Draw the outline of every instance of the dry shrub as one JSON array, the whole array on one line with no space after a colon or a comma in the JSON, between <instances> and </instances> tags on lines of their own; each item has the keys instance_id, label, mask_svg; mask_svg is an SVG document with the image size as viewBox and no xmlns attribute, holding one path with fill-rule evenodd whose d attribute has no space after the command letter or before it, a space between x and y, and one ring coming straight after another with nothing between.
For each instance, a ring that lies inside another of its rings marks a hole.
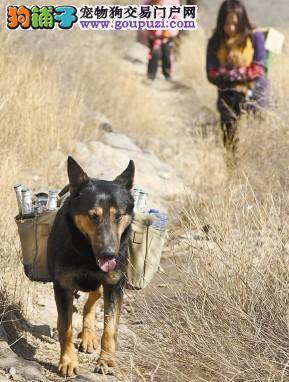
<instances>
[{"instance_id":1,"label":"dry shrub","mask_svg":"<svg viewBox=\"0 0 289 382\"><path fill-rule=\"evenodd\" d=\"M217 193L211 203L201 200L193 200L183 212L182 225L184 237L182 241L183 253L181 258L175 257L175 271L181 281L181 285L177 287L164 275L164 282L167 286L165 293L159 287L152 290L150 297L141 301L138 312L144 324L136 330L137 337L135 363L147 375L157 368L154 380L183 381L267 381L288 380L289 375L286 370L288 357L288 334L287 319L289 283L288 269L289 251L287 234L288 230L287 216L288 208L280 213L284 206L281 200L275 201L271 194L259 201L246 179L239 178L239 183L233 184L221 193Z\"/></svg>"},{"instance_id":2,"label":"dry shrub","mask_svg":"<svg viewBox=\"0 0 289 382\"><path fill-rule=\"evenodd\" d=\"M286 66L289 57L284 56L276 59L271 74L274 104L261 118L243 117L239 129L238 164L235 168L227 167L219 159L223 153L220 149L221 141L214 149L212 132L205 137L196 133L192 140L199 155L191 153L192 157L202 159L203 168L199 162L193 163L199 170L197 182L192 184L185 206L179 215L182 237L175 235L175 226L171 233L172 253L176 253L172 261L179 284L164 276L165 289L156 287L139 301L137 316L142 318L142 324L135 328L136 340L134 358L135 371L145 379L160 381L289 381L288 361L289 341L288 329L289 277L288 269L289 255L288 232L288 165L289 161L288 142L287 78L281 68Z\"/></svg>"}]
</instances>

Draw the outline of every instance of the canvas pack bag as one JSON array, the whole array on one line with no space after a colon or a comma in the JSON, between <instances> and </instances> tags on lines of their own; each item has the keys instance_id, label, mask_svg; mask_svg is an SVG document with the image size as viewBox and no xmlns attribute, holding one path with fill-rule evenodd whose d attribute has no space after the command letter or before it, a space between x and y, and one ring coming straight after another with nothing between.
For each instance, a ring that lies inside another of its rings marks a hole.
<instances>
[{"instance_id":1,"label":"canvas pack bag","mask_svg":"<svg viewBox=\"0 0 289 382\"><path fill-rule=\"evenodd\" d=\"M22 219L18 216L15 219L17 226L20 239L22 254L22 260L26 276L33 281L47 282L52 281L51 276L49 275L47 263L47 243L49 235L53 225L57 210L47 211L32 218Z\"/></svg>"},{"instance_id":2,"label":"canvas pack bag","mask_svg":"<svg viewBox=\"0 0 289 382\"><path fill-rule=\"evenodd\" d=\"M127 277L127 285L128 289L143 289L150 283L153 277L157 272L159 268L162 252L165 240L165 232L156 229L151 225L153 220L152 215L148 215L141 213L136 213L132 225L132 232L131 239L129 243Z\"/></svg>"},{"instance_id":3,"label":"canvas pack bag","mask_svg":"<svg viewBox=\"0 0 289 382\"><path fill-rule=\"evenodd\" d=\"M141 213L136 214L132 223L132 232L129 244L127 275L127 288L132 289L142 289L147 285L158 270L164 242L165 233L154 229L151 225L153 219L151 215ZM45 282L50 282L52 279L49 273L47 263L47 243L58 209L53 211L46 211L32 218L22 219L18 216L15 219L17 226L20 239L23 265L26 276L32 281Z\"/></svg>"}]
</instances>

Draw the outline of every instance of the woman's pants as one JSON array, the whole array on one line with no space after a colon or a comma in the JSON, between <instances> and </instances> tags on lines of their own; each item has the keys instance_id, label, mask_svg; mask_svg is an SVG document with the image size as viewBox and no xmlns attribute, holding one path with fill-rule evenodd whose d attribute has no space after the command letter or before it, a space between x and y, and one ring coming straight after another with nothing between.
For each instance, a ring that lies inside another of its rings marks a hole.
<instances>
[{"instance_id":1,"label":"woman's pants","mask_svg":"<svg viewBox=\"0 0 289 382\"><path fill-rule=\"evenodd\" d=\"M235 149L236 137L237 122L240 116L245 103L246 99L244 94L233 90L229 90L225 91L219 91L218 96L217 107L220 114L221 123L221 127L223 132L223 138L224 146L229 147L234 150Z\"/></svg>"},{"instance_id":2,"label":"woman's pants","mask_svg":"<svg viewBox=\"0 0 289 382\"><path fill-rule=\"evenodd\" d=\"M249 102L248 101L243 93L232 90L223 91L219 90L218 95L217 107L221 118L221 127L223 131L223 137L224 145L234 150L236 145L236 136L237 122L243 110L255 113L261 108L268 107L270 102L269 95L269 86L267 76L263 76L256 81Z\"/></svg>"},{"instance_id":3,"label":"woman's pants","mask_svg":"<svg viewBox=\"0 0 289 382\"><path fill-rule=\"evenodd\" d=\"M169 79L171 75L171 55L172 41L170 38L170 40L166 42L162 42L158 48L154 49L154 40L150 41L150 49L148 65L148 77L153 80L156 76L158 68L159 63L160 59L162 63L162 72L166 79Z\"/></svg>"}]
</instances>

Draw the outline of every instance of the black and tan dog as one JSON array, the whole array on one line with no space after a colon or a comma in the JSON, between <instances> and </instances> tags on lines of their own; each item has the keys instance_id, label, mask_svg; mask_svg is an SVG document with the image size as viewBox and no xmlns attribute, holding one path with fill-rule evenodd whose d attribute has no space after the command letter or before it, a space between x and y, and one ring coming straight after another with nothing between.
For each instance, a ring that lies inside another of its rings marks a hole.
<instances>
[{"instance_id":1,"label":"black and tan dog","mask_svg":"<svg viewBox=\"0 0 289 382\"><path fill-rule=\"evenodd\" d=\"M73 295L76 290L90 293L84 308L83 319L83 327L80 336L80 350L90 353L97 347L97 341L94 332L94 323L96 303L103 293L104 297L104 330L101 341L101 352L94 371L105 373L110 372L110 367L114 366L117 332L125 279L124 273L127 261L128 241L130 234L134 203L130 190L133 184L134 172L134 164L131 160L125 171L113 181L96 180L87 176L73 158L68 157L68 173L70 194L57 214L48 242L48 266L53 280L55 297L58 314L58 328L61 351L59 365L59 371L64 375L70 376L77 372L78 363L74 348L72 329Z\"/></svg>"}]
</instances>

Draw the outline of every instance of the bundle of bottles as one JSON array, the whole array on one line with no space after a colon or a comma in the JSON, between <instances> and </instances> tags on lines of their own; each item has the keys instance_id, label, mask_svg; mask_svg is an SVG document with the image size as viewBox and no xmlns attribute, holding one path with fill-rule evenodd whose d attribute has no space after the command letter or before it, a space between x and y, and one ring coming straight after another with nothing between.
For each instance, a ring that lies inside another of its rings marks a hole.
<instances>
[{"instance_id":1,"label":"bundle of bottles","mask_svg":"<svg viewBox=\"0 0 289 382\"><path fill-rule=\"evenodd\" d=\"M36 216L41 214L45 211L52 211L57 209L58 195L58 190L49 190L48 194L43 192L33 195L30 189L18 183L14 188L17 200L19 212L19 218L22 219L34 218ZM152 227L160 231L165 231L168 223L168 215L159 211L158 209L153 208L147 209L148 199L148 193L140 188L137 187L133 189L133 195L135 203L134 212L153 215L154 219L153 220Z\"/></svg>"},{"instance_id":2,"label":"bundle of bottles","mask_svg":"<svg viewBox=\"0 0 289 382\"><path fill-rule=\"evenodd\" d=\"M168 215L165 213L161 212L157 209L153 208L148 209L147 207L148 201L148 193L142 189L137 187L133 189L133 195L135 204L134 208L134 212L139 213L146 213L152 215L153 215L154 219L152 224L151 226L157 230L161 231L165 231L168 223Z\"/></svg>"},{"instance_id":3,"label":"bundle of bottles","mask_svg":"<svg viewBox=\"0 0 289 382\"><path fill-rule=\"evenodd\" d=\"M32 218L43 213L45 211L52 211L57 209L58 190L49 190L48 194L43 192L33 195L30 189L25 187L21 184L16 184L14 188L16 195L19 212L19 218L23 219Z\"/></svg>"}]
</instances>

